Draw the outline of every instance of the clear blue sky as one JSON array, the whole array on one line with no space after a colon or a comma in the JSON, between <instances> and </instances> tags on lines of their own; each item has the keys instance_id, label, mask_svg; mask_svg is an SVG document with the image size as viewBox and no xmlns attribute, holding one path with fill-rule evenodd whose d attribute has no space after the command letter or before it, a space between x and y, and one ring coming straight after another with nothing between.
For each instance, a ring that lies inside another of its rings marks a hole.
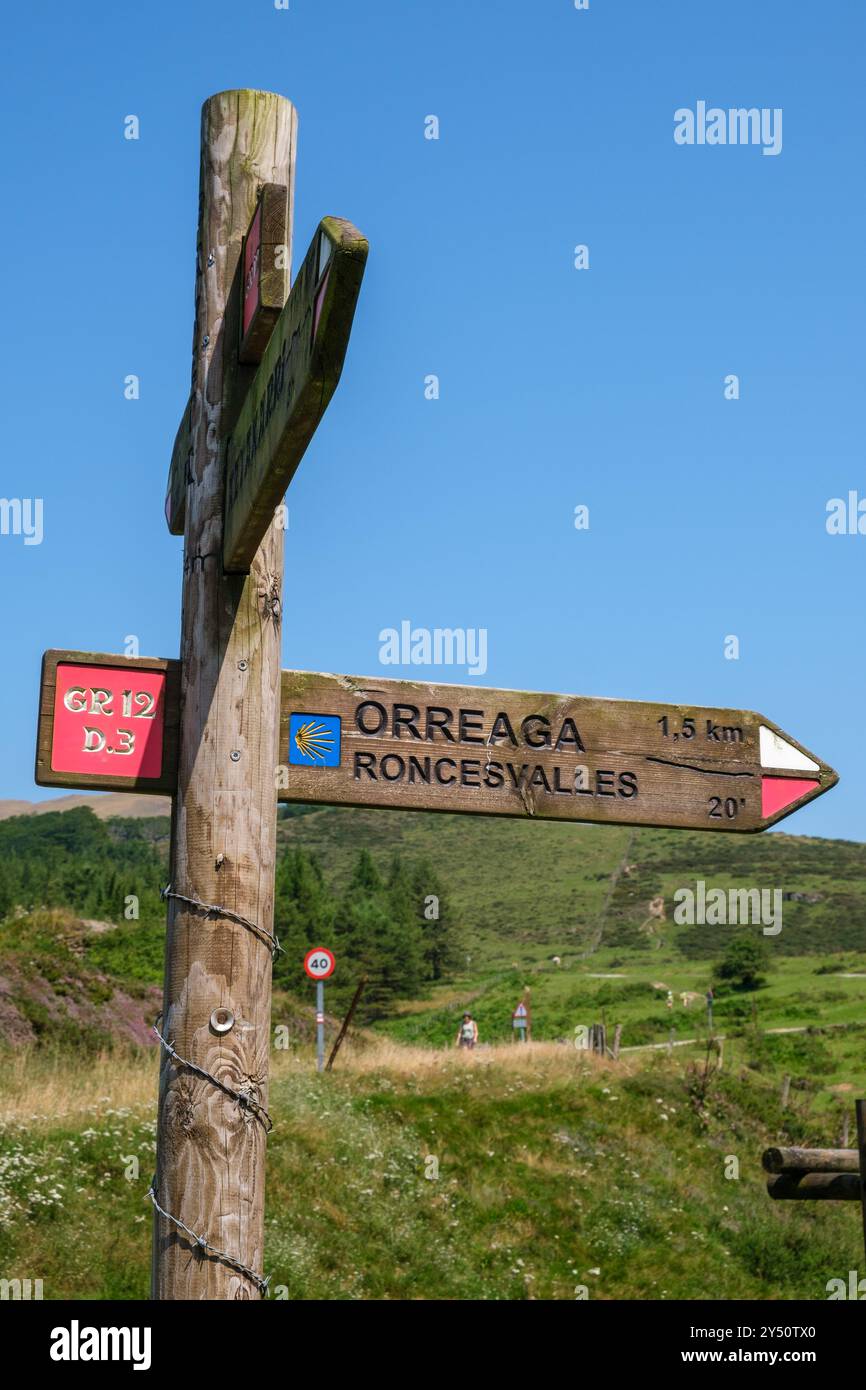
<instances>
[{"instance_id":1,"label":"clear blue sky","mask_svg":"<svg viewBox=\"0 0 866 1390\"><path fill-rule=\"evenodd\" d=\"M32 773L40 653L49 646L115 651L134 633L144 654L177 655L182 541L167 534L162 511L167 462L189 385L200 104L212 92L245 85L285 93L300 111L295 237L296 267L322 214L349 216L370 239L371 255L342 385L290 491L283 664L299 668L378 673L379 629L400 624L487 628L490 660L483 684L759 709L840 770L841 785L785 823L786 831L865 839L863 537L827 535L826 501L866 487L864 464L864 7L844 0L736 0L715 4L598 0L579 13L571 0L291 0L288 12L265 0L155 0L143 5L26 6L7 16L3 117L6 141L3 497L44 498L44 543L0 535L4 751L0 797L41 798ZM674 111L697 104L783 108L783 151L674 144ZM140 375L141 400L123 400L126 374ZM575 244L590 245L590 270L573 269ZM575 505L590 506L590 531L573 529ZM426 374L440 375L441 399L424 400ZM741 399L724 400L726 374L740 375ZM123 139L125 115L140 117L140 141ZM424 140L424 116L440 118L439 142ZM740 660L724 660L725 635L740 637Z\"/></svg>"}]
</instances>

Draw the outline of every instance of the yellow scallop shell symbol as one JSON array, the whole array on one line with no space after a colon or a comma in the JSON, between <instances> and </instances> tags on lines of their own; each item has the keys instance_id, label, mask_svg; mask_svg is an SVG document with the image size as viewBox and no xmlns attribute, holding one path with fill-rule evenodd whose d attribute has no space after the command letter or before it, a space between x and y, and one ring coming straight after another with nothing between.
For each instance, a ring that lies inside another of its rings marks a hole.
<instances>
[{"instance_id":1,"label":"yellow scallop shell symbol","mask_svg":"<svg viewBox=\"0 0 866 1390\"><path fill-rule=\"evenodd\" d=\"M334 746L334 733L324 725L311 721L298 727L295 734L295 743L299 752L313 761L324 761L325 754L331 752Z\"/></svg>"}]
</instances>

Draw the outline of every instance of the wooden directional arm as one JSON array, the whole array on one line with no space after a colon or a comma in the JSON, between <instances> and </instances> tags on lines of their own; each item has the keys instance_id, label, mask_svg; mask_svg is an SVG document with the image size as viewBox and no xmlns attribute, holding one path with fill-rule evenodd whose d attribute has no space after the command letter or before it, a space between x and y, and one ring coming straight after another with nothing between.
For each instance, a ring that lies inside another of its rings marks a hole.
<instances>
[{"instance_id":1,"label":"wooden directional arm","mask_svg":"<svg viewBox=\"0 0 866 1390\"><path fill-rule=\"evenodd\" d=\"M190 462L192 450L192 412L194 401L192 395L186 405L177 433L172 452L168 478L165 502L166 521L171 535L184 535L186 509L186 491L190 476Z\"/></svg>"},{"instance_id":2,"label":"wooden directional arm","mask_svg":"<svg viewBox=\"0 0 866 1390\"><path fill-rule=\"evenodd\" d=\"M283 670L279 738L275 759L279 800L332 804L752 832L777 822L780 814L762 815L762 733L771 727L765 717L746 711L669 706L571 696ZM177 729L180 724L178 663L68 652L47 654L43 675L37 780L47 785L173 791L177 784ZM66 736L67 715L83 716L82 695L72 695L66 707L57 682L69 666L104 666L106 675L83 683L119 690L121 713L131 717L115 730L116 705L95 694L80 736L114 749L113 733L120 732L120 747L110 760L97 757L98 747L83 747L88 756L64 762L52 757L56 742ZM139 711L128 704L126 671L132 668L164 670L165 748L158 773L128 760L130 729L140 750L145 732ZM856 1155L845 1150L768 1149L763 1164L772 1173L856 1172ZM815 771L803 794L794 781L795 807L833 785L837 774L814 758ZM685 756L666 749L676 724L696 729ZM738 738L715 739L719 728Z\"/></svg>"},{"instance_id":3,"label":"wooden directional arm","mask_svg":"<svg viewBox=\"0 0 866 1390\"><path fill-rule=\"evenodd\" d=\"M328 216L321 221L285 305L271 328L272 318L260 312L258 323L265 322L271 338L263 347L263 329L259 327L255 348L262 357L224 451L224 570L245 573L340 381L368 252L367 239L347 220ZM171 534L184 535L192 442L191 423L194 401L190 396L178 429L171 458L165 504L166 521ZM278 289L263 277L263 284L271 309ZM242 360L250 360L249 333L240 347Z\"/></svg>"},{"instance_id":4,"label":"wooden directional arm","mask_svg":"<svg viewBox=\"0 0 866 1390\"><path fill-rule=\"evenodd\" d=\"M328 216L321 221L267 346L226 447L223 558L225 572L247 572L262 538L337 387L342 370L368 252L368 242L349 221Z\"/></svg>"},{"instance_id":5,"label":"wooden directional arm","mask_svg":"<svg viewBox=\"0 0 866 1390\"><path fill-rule=\"evenodd\" d=\"M278 796L285 800L655 826L749 833L763 830L835 784L838 774L763 716L753 711L609 700L566 695L316 673L284 672L280 750L285 769ZM322 758L305 745L320 727L339 756ZM440 649L465 662L469 648L459 649L454 632L440 633ZM393 633L394 655L410 662L412 633ZM436 657L435 640L421 655L428 663ZM777 799L767 803L767 787Z\"/></svg>"}]
</instances>

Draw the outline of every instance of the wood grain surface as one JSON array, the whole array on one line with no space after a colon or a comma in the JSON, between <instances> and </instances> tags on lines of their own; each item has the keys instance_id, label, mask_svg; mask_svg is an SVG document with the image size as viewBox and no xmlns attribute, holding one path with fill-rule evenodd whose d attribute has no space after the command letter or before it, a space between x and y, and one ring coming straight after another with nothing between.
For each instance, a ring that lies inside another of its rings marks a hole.
<instances>
[{"instance_id":1,"label":"wood grain surface","mask_svg":"<svg viewBox=\"0 0 866 1390\"><path fill-rule=\"evenodd\" d=\"M254 374L237 363L240 247L262 183L293 184L297 114L287 99L268 93L232 90L212 97L203 105L193 375L191 480L187 488L182 627L181 728L177 793L173 818L171 880L175 892L228 909L268 931L272 930L276 819L273 769L277 757L283 531L266 527L247 576L224 576L222 564L224 445ZM169 906L163 1031L181 1056L267 1106L272 952L261 934L221 914L210 916L174 898ZM217 1248L260 1274L263 1264L263 1215L266 1135L261 1121L213 1084L162 1055L156 1191L160 1205ZM160 1299L259 1299L257 1284L214 1255L203 1254L171 1221L156 1216L154 1249L154 1295ZM217 1008L231 1010L236 1020L230 1032L216 1033L209 1020Z\"/></svg>"},{"instance_id":2,"label":"wood grain surface","mask_svg":"<svg viewBox=\"0 0 866 1390\"><path fill-rule=\"evenodd\" d=\"M288 292L289 274L285 259L289 239L288 226L288 189L282 185L268 183L262 187L253 221L258 214L260 230L258 272L255 277L256 303L251 319L244 333L242 313L240 323L239 358L241 362L259 364L274 327L285 304ZM241 265L246 251L245 237ZM242 286L242 295L247 287Z\"/></svg>"},{"instance_id":3,"label":"wood grain surface","mask_svg":"<svg viewBox=\"0 0 866 1390\"><path fill-rule=\"evenodd\" d=\"M759 726L771 728L808 756L816 758L766 718L752 711L626 701L301 672L284 672L280 742L282 772L278 795L283 800L590 821L608 823L748 832L766 828L836 783L836 773L816 759L815 789L775 816L762 816L761 781ZM290 745L289 730L292 713L340 717L340 766L323 766Z\"/></svg>"},{"instance_id":4,"label":"wood grain surface","mask_svg":"<svg viewBox=\"0 0 866 1390\"><path fill-rule=\"evenodd\" d=\"M838 774L769 719L753 711L650 703L295 671L282 671L279 755L274 777L279 800L484 814L747 832L765 829L836 784ZM761 776L802 778L803 772L761 766L759 727L770 729L818 765L812 790L775 815L761 814ZM340 722L340 761L336 767L325 766L290 745L291 715L337 717ZM140 659L144 665L164 667L171 675L166 694L167 748L162 780L150 790L173 788L171 765L178 721L179 663ZM50 744L52 658L117 665L123 658L68 652L46 654L39 738L41 767ZM107 780L41 772L43 784L107 789ZM117 777L110 787L148 789L143 783Z\"/></svg>"},{"instance_id":5,"label":"wood grain surface","mask_svg":"<svg viewBox=\"0 0 866 1390\"><path fill-rule=\"evenodd\" d=\"M368 251L366 239L345 219L327 217L322 220L274 329L229 440L226 453L225 527L223 548L225 570L243 573L248 567L336 389L341 374Z\"/></svg>"}]
</instances>

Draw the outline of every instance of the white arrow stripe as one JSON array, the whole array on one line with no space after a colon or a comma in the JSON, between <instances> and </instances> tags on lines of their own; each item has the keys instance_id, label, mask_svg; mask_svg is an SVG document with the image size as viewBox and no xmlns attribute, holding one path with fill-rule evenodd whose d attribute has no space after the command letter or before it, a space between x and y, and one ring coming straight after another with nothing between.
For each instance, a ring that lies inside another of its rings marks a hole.
<instances>
[{"instance_id":1,"label":"white arrow stripe","mask_svg":"<svg viewBox=\"0 0 866 1390\"><path fill-rule=\"evenodd\" d=\"M761 766L767 768L819 772L819 765L786 740L764 725L760 725L759 730Z\"/></svg>"}]
</instances>

